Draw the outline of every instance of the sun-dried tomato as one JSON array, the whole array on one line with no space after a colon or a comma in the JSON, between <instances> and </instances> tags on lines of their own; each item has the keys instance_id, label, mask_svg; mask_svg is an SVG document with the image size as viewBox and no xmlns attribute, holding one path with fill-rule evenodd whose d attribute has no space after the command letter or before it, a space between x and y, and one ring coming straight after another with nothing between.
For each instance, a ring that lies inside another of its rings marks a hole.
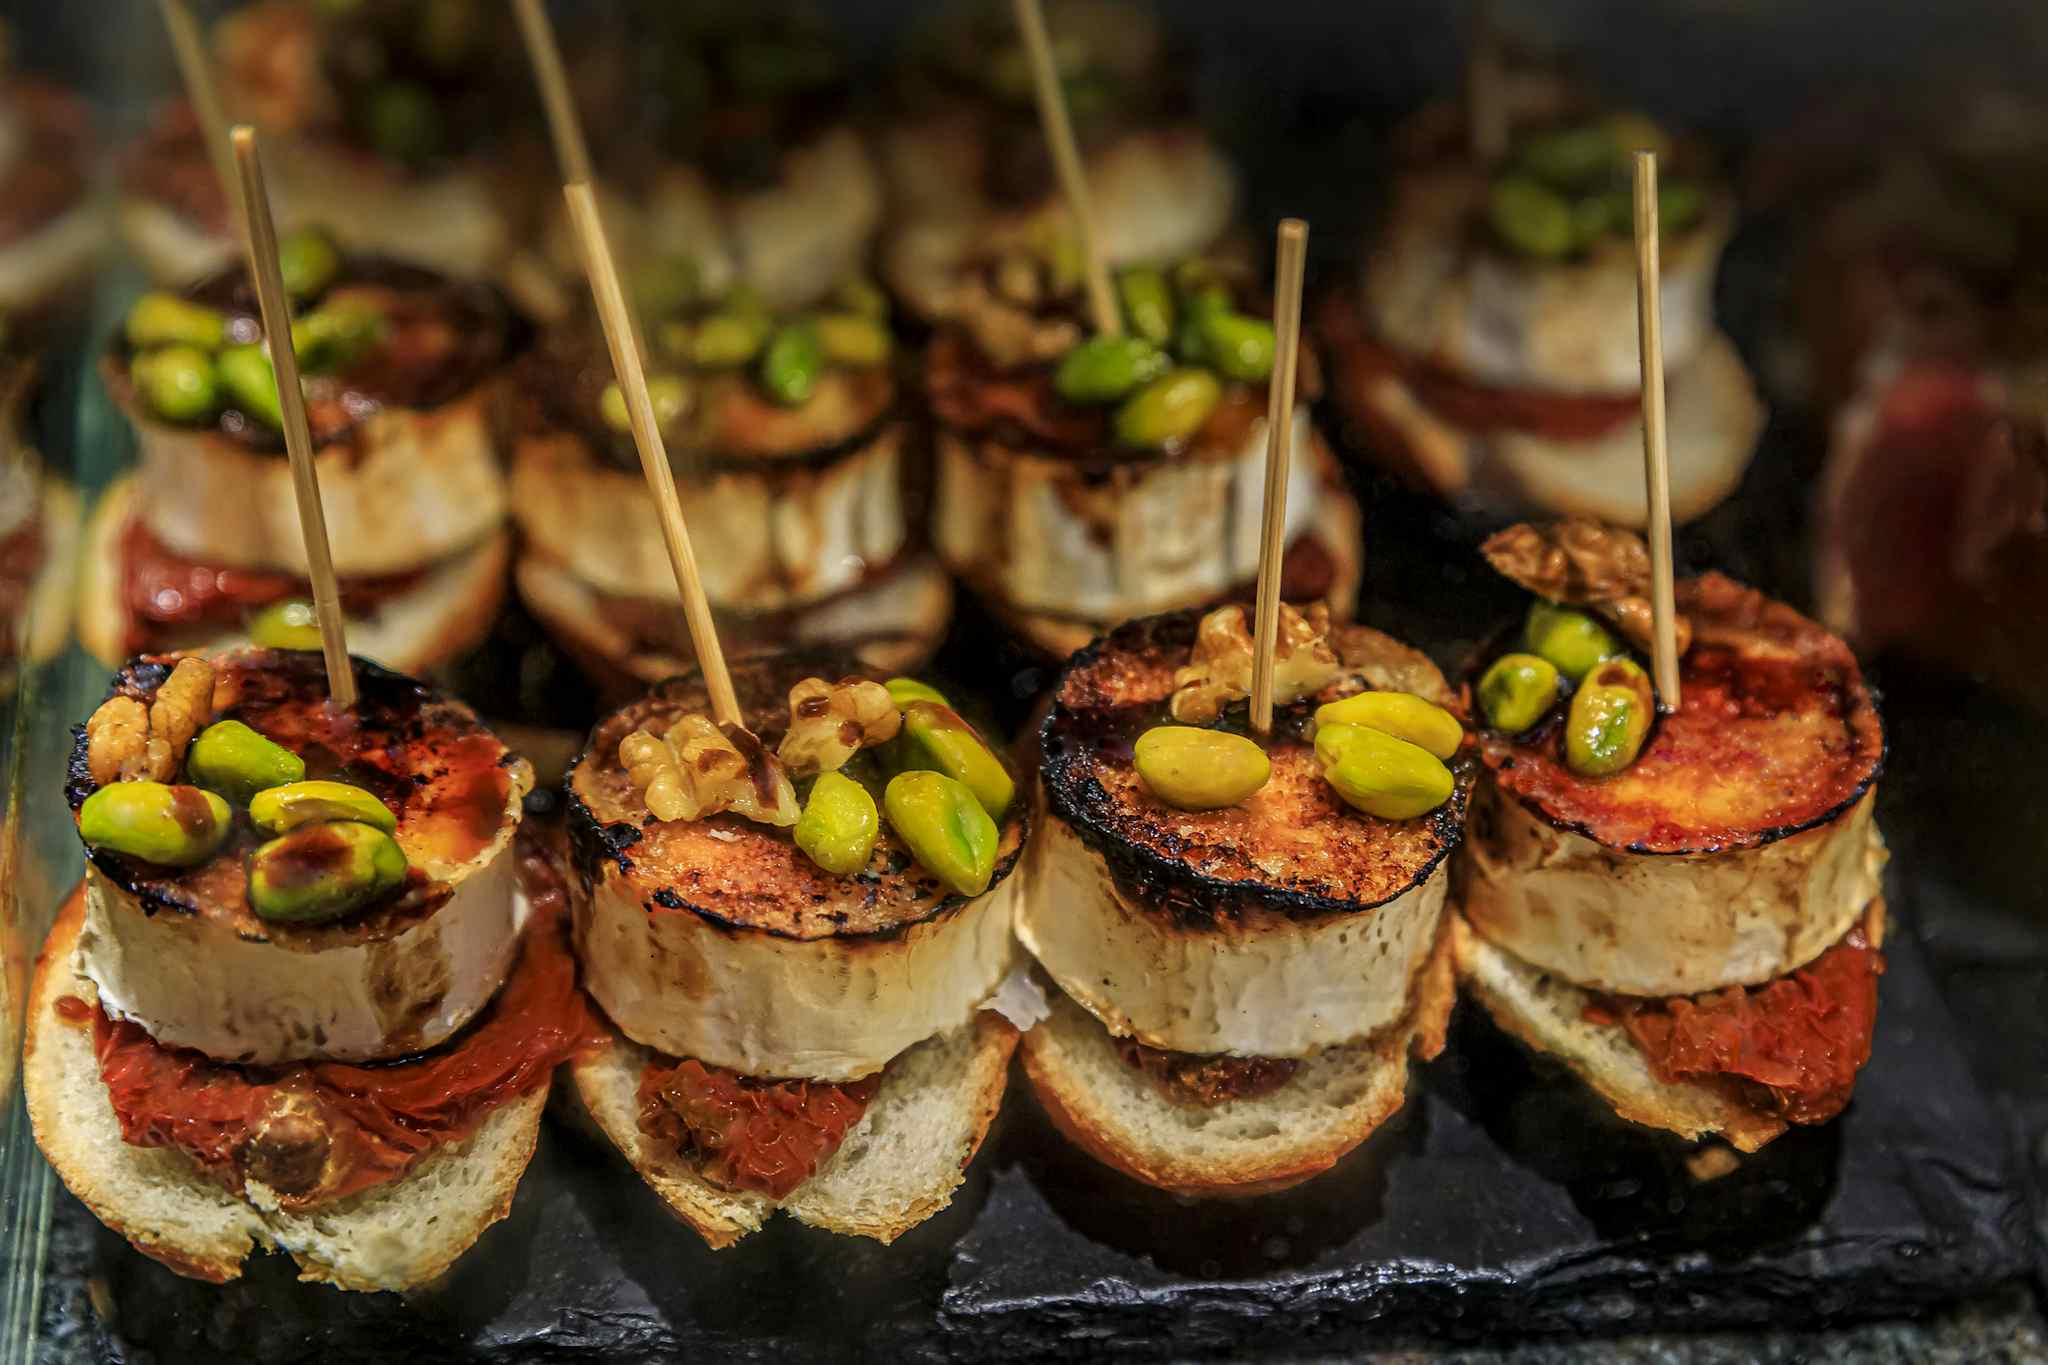
<instances>
[{"instance_id":1,"label":"sun-dried tomato","mask_svg":"<svg viewBox=\"0 0 2048 1365\"><path fill-rule=\"evenodd\" d=\"M651 1138L679 1152L697 1156L704 1178L723 1188L754 1191L780 1200L795 1191L829 1159L863 1116L879 1085L879 1075L845 1083L755 1078L690 1058L670 1064L652 1063L643 1072L640 1089L640 1126Z\"/></svg>"}]
</instances>

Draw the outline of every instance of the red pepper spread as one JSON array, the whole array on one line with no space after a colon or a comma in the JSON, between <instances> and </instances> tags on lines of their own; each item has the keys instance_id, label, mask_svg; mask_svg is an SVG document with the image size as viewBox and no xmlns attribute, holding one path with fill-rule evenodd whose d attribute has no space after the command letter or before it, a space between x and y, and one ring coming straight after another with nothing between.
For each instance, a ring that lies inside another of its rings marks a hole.
<instances>
[{"instance_id":1,"label":"red pepper spread","mask_svg":"<svg viewBox=\"0 0 2048 1365\"><path fill-rule=\"evenodd\" d=\"M1209 1107L1233 1100L1259 1098L1277 1091L1292 1078L1300 1065L1296 1059L1190 1054L1155 1048L1129 1038L1117 1038L1116 1043L1122 1061L1144 1073L1171 1103Z\"/></svg>"},{"instance_id":2,"label":"red pepper spread","mask_svg":"<svg viewBox=\"0 0 2048 1365\"><path fill-rule=\"evenodd\" d=\"M696 1155L704 1178L724 1188L754 1191L780 1200L794 1191L836 1152L853 1126L862 1118L880 1083L879 1074L842 1084L800 1080L765 1080L686 1058L679 1062L657 1061L644 1070L640 1087L640 1127L650 1138L679 1153Z\"/></svg>"},{"instance_id":3,"label":"red pepper spread","mask_svg":"<svg viewBox=\"0 0 2048 1365\"><path fill-rule=\"evenodd\" d=\"M1460 430L1470 432L1517 431L1559 442L1594 440L1639 417L1640 405L1636 394L1579 394L1493 387L1472 380L1444 366L1400 353L1366 336L1350 297L1335 296L1320 310L1323 340L1330 349L1337 391L1351 395L1364 394L1381 377L1392 377L1410 390L1423 407Z\"/></svg>"},{"instance_id":4,"label":"red pepper spread","mask_svg":"<svg viewBox=\"0 0 2048 1365\"><path fill-rule=\"evenodd\" d=\"M433 1149L472 1135L499 1106L547 1084L556 1066L583 1047L593 1031L566 941L566 920L557 897L536 896L535 912L517 963L494 1002L455 1040L415 1059L380 1066L319 1062L258 1069L218 1062L195 1050L161 1046L138 1025L94 1010L95 1048L124 1140L136 1146L177 1148L238 1192L250 1178L275 1188L285 1209L300 1210L346 1197L401 1177Z\"/></svg>"},{"instance_id":5,"label":"red pepper spread","mask_svg":"<svg viewBox=\"0 0 2048 1365\"><path fill-rule=\"evenodd\" d=\"M1726 1077L1737 1082L1759 1107L1795 1123L1820 1123L1831 1119L1848 1104L1857 1074L1870 1055L1883 957L1858 926L1809 965L1757 987L1734 987L1698 996L1649 1001L1609 996L1587 1011L1593 1022L1621 1024L1635 1041L1660 1079L1668 1083Z\"/></svg>"},{"instance_id":6,"label":"red pepper spread","mask_svg":"<svg viewBox=\"0 0 2048 1365\"><path fill-rule=\"evenodd\" d=\"M311 598L309 581L288 572L265 569L207 565L179 555L151 533L140 519L129 525L121 541L124 598L133 624L129 648L142 653L152 645L151 627L210 625L233 629L242 625L247 614L283 600ZM415 585L424 574L417 571L366 578L344 578L339 583L344 611L361 616Z\"/></svg>"}]
</instances>

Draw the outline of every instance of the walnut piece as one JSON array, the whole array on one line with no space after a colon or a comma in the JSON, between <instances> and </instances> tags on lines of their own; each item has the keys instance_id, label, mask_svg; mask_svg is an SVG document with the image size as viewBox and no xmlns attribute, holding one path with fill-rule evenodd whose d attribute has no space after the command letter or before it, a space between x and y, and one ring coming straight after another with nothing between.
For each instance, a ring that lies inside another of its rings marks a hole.
<instances>
[{"instance_id":1,"label":"walnut piece","mask_svg":"<svg viewBox=\"0 0 2048 1365\"><path fill-rule=\"evenodd\" d=\"M835 684L810 676L793 686L789 694L791 724L776 752L784 767L796 777L840 769L861 748L880 744L894 737L901 728L901 710L882 684L850 676Z\"/></svg>"},{"instance_id":2,"label":"walnut piece","mask_svg":"<svg viewBox=\"0 0 2048 1365\"><path fill-rule=\"evenodd\" d=\"M1652 647L1654 632L1649 554L1640 536L1587 519L1573 518L1545 524L1520 523L1498 532L1484 541L1480 552L1499 573L1528 590L1553 601L1588 608L1612 621L1632 643L1645 650ZM1674 618L1678 653L1686 653L1691 643L1691 622L1681 613Z\"/></svg>"},{"instance_id":3,"label":"walnut piece","mask_svg":"<svg viewBox=\"0 0 2048 1365\"><path fill-rule=\"evenodd\" d=\"M664 733L646 725L624 738L619 744L619 759L657 820L694 820L728 810L760 823L782 826L794 825L800 813L793 786L779 762L749 733L741 729L730 735L702 714L689 713L676 720ZM755 775L757 765L766 780L757 786Z\"/></svg>"},{"instance_id":4,"label":"walnut piece","mask_svg":"<svg viewBox=\"0 0 2048 1365\"><path fill-rule=\"evenodd\" d=\"M1176 671L1170 709L1173 719L1194 724L1213 720L1228 704L1250 696L1254 643L1243 606L1231 605L1211 611L1200 623L1189 664ZM1276 638L1273 689L1274 705L1284 705L1323 689L1342 675L1343 668L1329 641L1329 615L1327 605L1317 603L1304 612L1282 603Z\"/></svg>"},{"instance_id":5,"label":"walnut piece","mask_svg":"<svg viewBox=\"0 0 2048 1365\"><path fill-rule=\"evenodd\" d=\"M168 782L176 776L190 742L213 718L214 669L207 661L192 656L179 661L146 709L141 700L125 695L110 697L87 720L88 767L97 784L141 780Z\"/></svg>"}]
</instances>

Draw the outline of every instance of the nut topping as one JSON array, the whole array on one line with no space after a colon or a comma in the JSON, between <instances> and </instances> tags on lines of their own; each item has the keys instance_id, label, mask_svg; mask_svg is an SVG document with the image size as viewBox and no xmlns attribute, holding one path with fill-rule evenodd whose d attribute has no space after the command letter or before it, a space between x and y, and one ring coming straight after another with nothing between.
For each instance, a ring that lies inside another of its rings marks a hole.
<instances>
[{"instance_id":1,"label":"nut topping","mask_svg":"<svg viewBox=\"0 0 2048 1365\"><path fill-rule=\"evenodd\" d=\"M896 701L882 684L849 676L834 685L812 676L802 680L789 690L791 723L776 753L787 772L800 777L839 769L862 748L881 744L897 736L903 718Z\"/></svg>"},{"instance_id":2,"label":"nut topping","mask_svg":"<svg viewBox=\"0 0 2048 1365\"><path fill-rule=\"evenodd\" d=\"M679 717L664 735L646 726L620 740L619 759L657 820L694 820L727 810L761 823L782 826L795 825L800 813L794 789L782 765L749 734L741 730L753 757L744 754L737 743L704 715L692 713Z\"/></svg>"},{"instance_id":3,"label":"nut topping","mask_svg":"<svg viewBox=\"0 0 2048 1365\"><path fill-rule=\"evenodd\" d=\"M1576 518L1544 524L1520 523L1496 533L1482 545L1481 552L1496 572L1548 600L1588 607L1614 622L1632 643L1647 650L1652 646L1651 568L1646 546L1635 533ZM1684 615L1675 619L1678 653L1686 653L1691 643L1691 623Z\"/></svg>"},{"instance_id":4,"label":"nut topping","mask_svg":"<svg viewBox=\"0 0 2048 1365\"><path fill-rule=\"evenodd\" d=\"M1210 612L1201 620L1189 664L1176 672L1170 711L1176 721L1198 724L1213 720L1227 705L1250 696L1254 644L1243 606L1229 605ZM1321 690L1339 678L1344 671L1328 639L1330 623L1327 606L1317 603L1303 612L1283 603L1280 607L1275 653L1273 689L1275 705L1284 705Z\"/></svg>"},{"instance_id":5,"label":"nut topping","mask_svg":"<svg viewBox=\"0 0 2048 1365\"><path fill-rule=\"evenodd\" d=\"M181 767L188 744L213 716L214 669L206 660L190 657L180 660L145 711L142 701L129 696L114 696L101 705L87 722L88 764L94 780L102 786L117 780L169 782Z\"/></svg>"}]
</instances>

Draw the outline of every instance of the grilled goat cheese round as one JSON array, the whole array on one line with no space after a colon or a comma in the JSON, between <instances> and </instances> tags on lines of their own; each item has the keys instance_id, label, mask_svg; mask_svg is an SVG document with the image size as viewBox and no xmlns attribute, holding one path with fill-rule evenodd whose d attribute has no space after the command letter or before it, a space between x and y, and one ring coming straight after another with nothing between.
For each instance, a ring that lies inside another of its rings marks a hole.
<instances>
[{"instance_id":1,"label":"grilled goat cheese round","mask_svg":"<svg viewBox=\"0 0 2048 1365\"><path fill-rule=\"evenodd\" d=\"M1555 729L1521 737L1485 732L1480 745L1492 788L1477 801L1462 860L1460 904L1473 929L1528 963L1582 986L1626 995L1669 996L1761 983L1805 965L1843 937L1878 894L1886 854L1871 812L1885 742L1875 704L1847 645L1806 617L1717 573L1679 584L1677 606L1693 623L1693 644L1681 662L1681 709L1658 720L1636 761L1619 775L1593 780L1577 777L1562 764Z\"/></svg>"},{"instance_id":2,"label":"grilled goat cheese round","mask_svg":"<svg viewBox=\"0 0 2048 1365\"><path fill-rule=\"evenodd\" d=\"M843 1082L875 1073L906 1048L968 1021L1012 967L1013 871L1024 842L1023 802L1016 803L1002 830L994 882L978 897L953 894L912 859L908 847L885 824L868 870L850 878L825 872L797 847L788 831L726 813L692 821L656 821L618 758L619 742L644 724L710 710L700 681L675 679L602 722L570 775L571 821L577 856L576 939L586 987L622 1033L643 1046L754 1076ZM802 678L864 675L845 655L804 653L742 661L732 670L743 713L761 741L772 748L788 725L788 689Z\"/></svg>"},{"instance_id":3,"label":"grilled goat cheese round","mask_svg":"<svg viewBox=\"0 0 2048 1365\"><path fill-rule=\"evenodd\" d=\"M1034 844L1031 886L1020 911L1018 935L1058 985L1116 1035L1175 1052L1297 1058L1371 1037L1409 1013L1411 985L1436 944L1447 887L1447 856L1459 837L1469 782L1462 778L1451 801L1417 820L1385 821L1353 809L1329 785L1302 730L1312 706L1304 702L1276 717L1267 784L1237 806L1202 812L1179 811L1153 798L1135 771L1130 746L1140 732L1164 721L1175 669L1186 661L1197 618L1179 614L1131 623L1089 648L1070 665L1041 734L1046 817ZM1408 691L1448 706L1453 699L1440 673L1419 653L1366 626L1333 630L1331 641L1346 669L1373 687Z\"/></svg>"},{"instance_id":4,"label":"grilled goat cheese round","mask_svg":"<svg viewBox=\"0 0 2048 1365\"><path fill-rule=\"evenodd\" d=\"M90 848L78 966L110 1015L134 1020L162 1044L195 1048L216 1059L261 1064L303 1059L362 1061L400 1056L432 1047L460 1029L496 993L516 955L524 907L515 890L515 838L533 771L483 727L471 710L395 673L358 661L359 705L338 719L328 711L324 667L318 653L248 650L217 661L216 719L237 719L305 758L309 776L335 777L377 792L393 811L410 872L397 897L360 915L321 925L288 924L262 919L248 906L245 838L193 869L161 868ZM116 675L115 688L146 701L168 674L172 660L143 658ZM93 790L82 731L74 750L69 794L75 810Z\"/></svg>"}]
</instances>

